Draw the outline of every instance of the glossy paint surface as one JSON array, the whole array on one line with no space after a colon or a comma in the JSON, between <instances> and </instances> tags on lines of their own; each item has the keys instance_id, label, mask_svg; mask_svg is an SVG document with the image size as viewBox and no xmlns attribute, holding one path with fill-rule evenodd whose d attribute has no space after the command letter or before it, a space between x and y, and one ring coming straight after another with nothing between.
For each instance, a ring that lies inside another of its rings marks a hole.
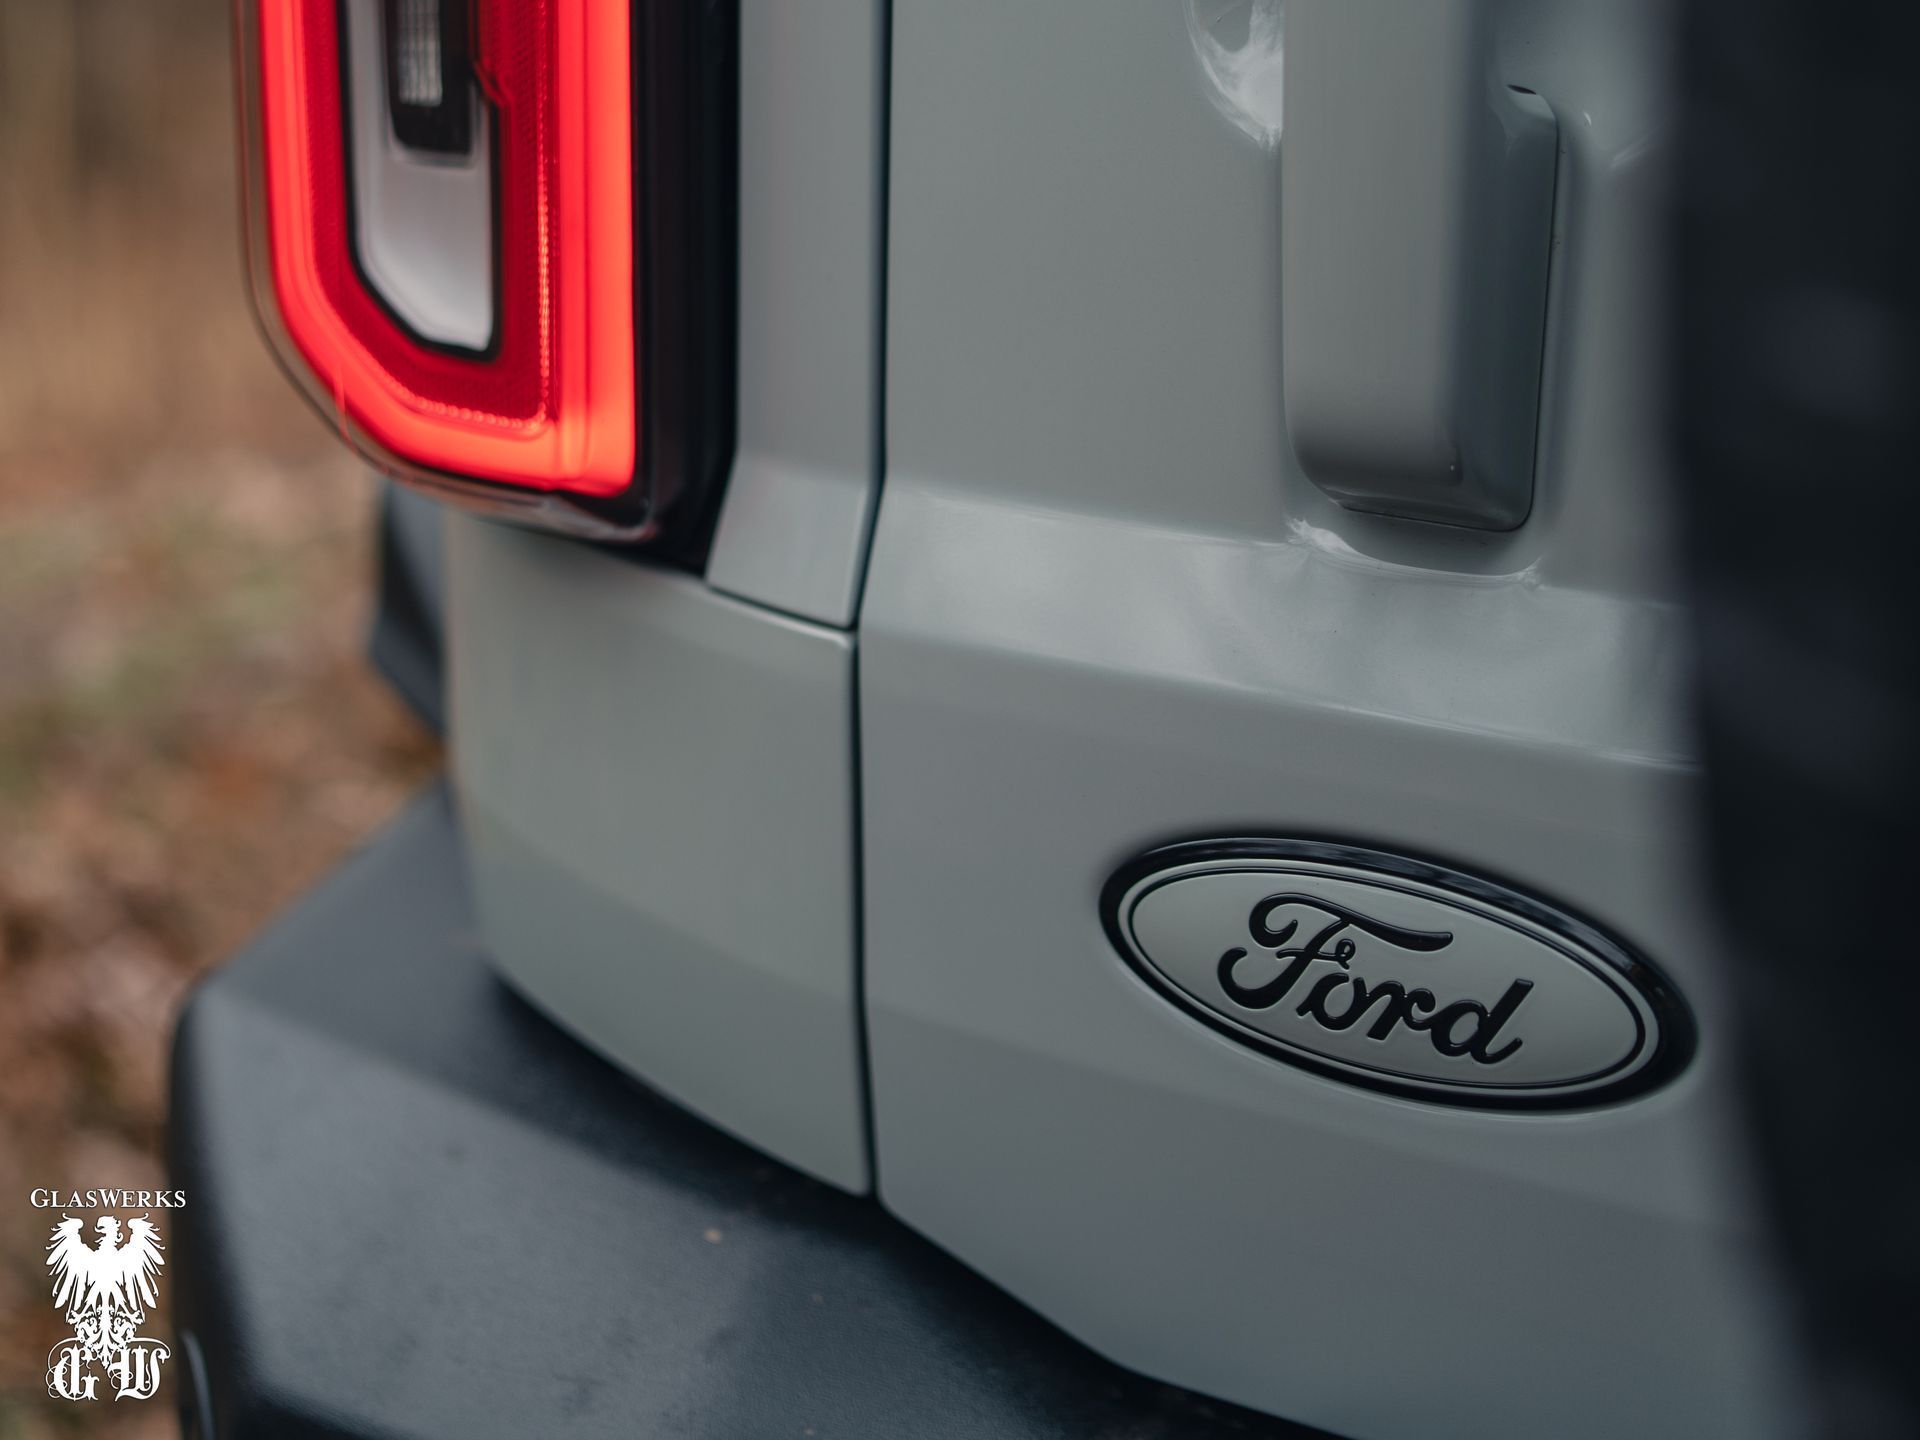
<instances>
[{"instance_id":1,"label":"glossy paint surface","mask_svg":"<svg viewBox=\"0 0 1920 1440\"><path fill-rule=\"evenodd\" d=\"M523 993L597 1049L691 1109L785 1161L847 1190L868 1186L854 974L853 659L849 637L722 597L692 577L646 569L609 553L456 515L448 528L452 756L485 942L496 964Z\"/></svg>"},{"instance_id":2,"label":"glossy paint surface","mask_svg":"<svg viewBox=\"0 0 1920 1440\"><path fill-rule=\"evenodd\" d=\"M464 521L454 542L455 757L487 944L513 981L617 1061L773 1155L879 1199L905 1221L1099 1351L1142 1372L1358 1437L1775 1437L1793 1416L1737 1131L1724 1024L1738 960L1717 955L1688 838L1697 775L1681 707L1688 670L1653 398L1655 217L1668 103L1656 0L1543 0L1495 6L1498 70L1551 105L1561 134L1533 508L1504 533L1386 518L1342 508L1300 469L1284 424L1280 175L1286 154L1221 111L1180 7L1149 0L901 0L892 8L883 380L844 383L875 355L805 285L859 294L820 225L793 250L743 236L743 333L742 450L707 585ZM1672 981L1697 1023L1697 1051L1669 1083L1605 1107L1527 1114L1464 1110L1358 1087L1254 1053L1156 994L1118 959L1102 925L1101 891L1119 866L1170 840L1235 834L1304 835L1441 861L1593 919ZM833 68L767 42L785 21L744 7L743 168L778 152L793 164L743 197L743 215L779 216L780 186L860 193L846 154L793 127L829 110ZM855 423L884 393L886 474L870 554L849 538L879 464ZM826 530L798 518L824 489L839 497ZM874 1149L862 1145L861 1029ZM801 338L831 334L811 372Z\"/></svg>"},{"instance_id":3,"label":"glossy paint surface","mask_svg":"<svg viewBox=\"0 0 1920 1440\"><path fill-rule=\"evenodd\" d=\"M1103 1352L1153 1374L1358 1437L1769 1436L1791 1424L1736 1127L1724 1029L1729 970L1716 956L1687 834L1696 774L1682 717L1685 662L1653 398L1655 210L1665 100L1658 5L1559 1L1501 8L1497 64L1563 120L1537 483L1526 523L1503 534L1360 514L1337 505L1297 465L1283 419L1281 176L1295 132L1269 152L1218 112L1174 6L904 0L896 7L888 335L888 470L860 627L867 979L878 1190L895 1212ZM1699 1051L1672 1083L1614 1107L1546 1114L1477 1113L1369 1091L1268 1058L1200 1023L1117 964L1100 920L1101 887L1124 860L1177 838L1303 834L1437 860L1594 918L1661 967L1694 1010Z\"/></svg>"}]
</instances>

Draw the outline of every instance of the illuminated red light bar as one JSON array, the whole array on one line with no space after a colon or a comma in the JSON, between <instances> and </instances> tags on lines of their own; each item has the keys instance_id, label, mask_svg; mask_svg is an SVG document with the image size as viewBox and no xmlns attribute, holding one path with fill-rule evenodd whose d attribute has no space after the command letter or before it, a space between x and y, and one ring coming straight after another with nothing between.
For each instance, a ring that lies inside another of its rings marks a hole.
<instances>
[{"instance_id":1,"label":"illuminated red light bar","mask_svg":"<svg viewBox=\"0 0 1920 1440\"><path fill-rule=\"evenodd\" d=\"M472 14L472 72L484 97L491 142L493 312L490 344L480 350L423 340L373 291L356 257L346 48L341 0L240 0L244 103L248 109L250 252L256 301L272 338L313 399L334 414L351 441L392 473L512 508L512 489L603 500L608 515L636 482L640 411L636 357L632 36L629 0L476 0Z\"/></svg>"}]
</instances>

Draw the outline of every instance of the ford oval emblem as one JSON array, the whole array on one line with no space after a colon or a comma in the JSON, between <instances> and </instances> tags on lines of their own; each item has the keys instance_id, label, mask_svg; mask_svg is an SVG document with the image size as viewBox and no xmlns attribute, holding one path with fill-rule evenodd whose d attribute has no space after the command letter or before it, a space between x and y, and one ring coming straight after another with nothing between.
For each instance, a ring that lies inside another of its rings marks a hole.
<instances>
[{"instance_id":1,"label":"ford oval emblem","mask_svg":"<svg viewBox=\"0 0 1920 1440\"><path fill-rule=\"evenodd\" d=\"M1101 912L1110 938L1131 967L1150 987L1214 1030L1263 1055L1352 1084L1449 1105L1518 1109L1569 1108L1615 1102L1664 1082L1684 1066L1693 1049L1693 1023L1676 992L1647 961L1591 925L1557 908L1488 880L1408 857L1327 843L1270 838L1189 842L1152 851L1116 871L1103 892Z\"/></svg>"}]
</instances>

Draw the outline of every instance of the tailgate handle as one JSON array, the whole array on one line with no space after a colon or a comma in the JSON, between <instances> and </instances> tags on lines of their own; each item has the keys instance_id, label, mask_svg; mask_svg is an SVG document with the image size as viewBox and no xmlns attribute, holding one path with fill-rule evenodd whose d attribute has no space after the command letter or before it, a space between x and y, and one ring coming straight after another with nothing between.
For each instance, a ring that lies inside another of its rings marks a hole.
<instances>
[{"instance_id":1,"label":"tailgate handle","mask_svg":"<svg viewBox=\"0 0 1920 1440\"><path fill-rule=\"evenodd\" d=\"M1493 530L1516 528L1531 509L1558 137L1555 115L1540 95L1504 83L1493 52L1488 0L1290 0L1285 13L1281 237L1284 400L1289 435L1300 466L1329 495L1352 510Z\"/></svg>"}]
</instances>

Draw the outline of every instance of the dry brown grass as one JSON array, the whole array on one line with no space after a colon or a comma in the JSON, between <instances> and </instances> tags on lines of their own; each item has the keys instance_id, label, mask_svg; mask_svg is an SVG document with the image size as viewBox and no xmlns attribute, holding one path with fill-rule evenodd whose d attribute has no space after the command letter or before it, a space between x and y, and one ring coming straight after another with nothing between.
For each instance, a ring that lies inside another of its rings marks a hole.
<instances>
[{"instance_id":1,"label":"dry brown grass","mask_svg":"<svg viewBox=\"0 0 1920 1440\"><path fill-rule=\"evenodd\" d=\"M187 987L396 808L438 760L434 745L360 663L369 600L371 483L295 398L267 357L245 311L238 260L225 6L217 0L0 0L0 1078L0 1440L84 1434L154 1436L173 1433L170 1389L145 1406L74 1405L45 1398L42 1369L59 1324L44 1283L45 1214L27 1207L31 1187L156 1186L164 1113L163 1065L172 1018Z\"/></svg>"}]
</instances>

